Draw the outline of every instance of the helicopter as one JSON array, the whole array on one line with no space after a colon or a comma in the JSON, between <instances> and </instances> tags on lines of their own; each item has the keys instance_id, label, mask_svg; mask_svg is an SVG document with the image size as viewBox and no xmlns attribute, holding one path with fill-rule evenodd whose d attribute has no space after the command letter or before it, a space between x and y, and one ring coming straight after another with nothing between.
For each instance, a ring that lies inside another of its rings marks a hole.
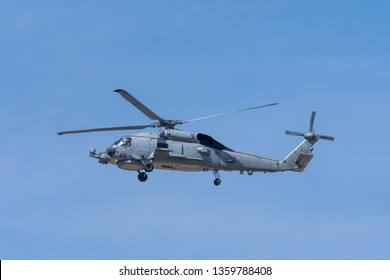
<instances>
[{"instance_id":1,"label":"helicopter","mask_svg":"<svg viewBox=\"0 0 390 280\"><path fill-rule=\"evenodd\" d=\"M124 136L99 153L93 147L89 153L90 157L97 159L99 163L116 165L120 169L138 172L138 181L146 182L150 173L155 169L183 171L212 171L215 177L214 184L218 187L222 182L218 171L239 171L242 175L245 171L250 176L255 172L280 172L289 171L302 172L313 157L313 145L320 139L334 141L334 137L316 134L314 130L314 124L316 112L312 111L308 133L304 133L287 130L285 134L304 137L303 141L284 158L280 160L272 159L261 156L239 152L227 147L210 136L202 133L194 133L176 129L176 126L195 121L256 109L277 105L279 103L274 103L263 105L187 120L173 120L165 119L156 114L128 92L118 88L115 92L132 104L149 118L156 121L151 124L130 126L111 127L76 130L58 132L57 135L107 131L132 130L141 130L147 128L159 128L159 131L139 133L128 136Z\"/></svg>"}]
</instances>

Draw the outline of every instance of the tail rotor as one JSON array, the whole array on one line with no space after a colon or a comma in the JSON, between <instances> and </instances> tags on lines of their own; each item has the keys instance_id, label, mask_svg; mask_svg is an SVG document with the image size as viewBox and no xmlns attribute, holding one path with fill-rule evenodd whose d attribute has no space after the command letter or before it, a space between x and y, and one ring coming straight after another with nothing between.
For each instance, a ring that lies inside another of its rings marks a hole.
<instances>
[{"instance_id":1,"label":"tail rotor","mask_svg":"<svg viewBox=\"0 0 390 280\"><path fill-rule=\"evenodd\" d=\"M311 115L309 130L307 133L296 132L294 131L288 131L287 129L286 133L287 135L298 136L304 137L306 140L312 143L314 143L321 139L332 141L334 141L335 138L331 136L329 136L317 134L314 131L314 124L316 113L314 110Z\"/></svg>"}]
</instances>

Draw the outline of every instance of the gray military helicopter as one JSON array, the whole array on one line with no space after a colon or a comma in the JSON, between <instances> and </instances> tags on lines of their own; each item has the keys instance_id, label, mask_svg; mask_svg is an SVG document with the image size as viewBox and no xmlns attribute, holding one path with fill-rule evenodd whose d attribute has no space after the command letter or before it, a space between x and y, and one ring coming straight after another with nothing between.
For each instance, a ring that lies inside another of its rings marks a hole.
<instances>
[{"instance_id":1,"label":"gray military helicopter","mask_svg":"<svg viewBox=\"0 0 390 280\"><path fill-rule=\"evenodd\" d=\"M189 120L168 120L160 117L123 89L114 90L125 99L131 103L148 117L158 122L147 125L128 126L99 128L58 132L57 135L105 131L128 130L139 130L147 128L160 128L160 131L141 133L123 137L99 153L94 149L90 149L90 157L96 158L102 164L110 163L124 170L130 170L137 171L139 181L144 182L148 179L148 174L155 169L186 171L212 171L215 177L214 183L217 187L222 182L218 171L239 171L242 175L245 171L249 176L256 172L276 172L291 171L302 172L313 157L313 145L320 139L335 141L333 137L316 134L313 127L316 113L312 112L308 133L303 133L291 131L286 131L287 135L300 136L305 139L282 160L271 159L260 156L235 151L225 146L208 135L200 133L193 133L176 129L176 126L191 122L229 114L277 105L276 103L252 107L208 116Z\"/></svg>"}]
</instances>

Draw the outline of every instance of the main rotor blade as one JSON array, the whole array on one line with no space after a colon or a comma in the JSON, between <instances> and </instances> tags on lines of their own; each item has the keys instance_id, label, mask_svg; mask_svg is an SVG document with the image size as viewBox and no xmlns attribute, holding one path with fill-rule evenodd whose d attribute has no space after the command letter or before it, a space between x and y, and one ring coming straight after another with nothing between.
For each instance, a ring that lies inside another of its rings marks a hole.
<instances>
[{"instance_id":1,"label":"main rotor blade","mask_svg":"<svg viewBox=\"0 0 390 280\"><path fill-rule=\"evenodd\" d=\"M113 91L119 93L122 97L131 103L142 112L151 119L154 120L162 121L165 119L163 119L157 115L148 108L134 97L131 95L126 91L122 89L118 89Z\"/></svg>"},{"instance_id":2,"label":"main rotor blade","mask_svg":"<svg viewBox=\"0 0 390 280\"><path fill-rule=\"evenodd\" d=\"M312 132L314 131L314 122L316 113L317 112L313 111L311 117L309 131Z\"/></svg>"},{"instance_id":3,"label":"main rotor blade","mask_svg":"<svg viewBox=\"0 0 390 280\"><path fill-rule=\"evenodd\" d=\"M136 130L143 129L149 127L151 127L151 125L142 125L138 126L128 126L116 127L98 128L88 129L78 130L66 131L56 133L59 135L69 134L84 133L92 132L107 131L132 130Z\"/></svg>"},{"instance_id":4,"label":"main rotor blade","mask_svg":"<svg viewBox=\"0 0 390 280\"><path fill-rule=\"evenodd\" d=\"M212 115L198 118L189 120L180 121L180 125L181 124L189 122L197 121L206 119L220 116L234 113L251 110L265 107L272 106L279 104L280 103L271 103L273 104L262 105L248 108L231 111L217 114Z\"/></svg>"}]
</instances>

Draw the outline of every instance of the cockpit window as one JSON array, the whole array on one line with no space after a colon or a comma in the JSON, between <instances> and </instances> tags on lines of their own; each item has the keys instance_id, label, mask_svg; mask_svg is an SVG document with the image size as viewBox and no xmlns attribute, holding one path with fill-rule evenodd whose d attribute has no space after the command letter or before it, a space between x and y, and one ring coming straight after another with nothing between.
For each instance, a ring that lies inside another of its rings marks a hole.
<instances>
[{"instance_id":1,"label":"cockpit window","mask_svg":"<svg viewBox=\"0 0 390 280\"><path fill-rule=\"evenodd\" d=\"M131 138L123 138L123 145L126 146L131 146Z\"/></svg>"},{"instance_id":2,"label":"cockpit window","mask_svg":"<svg viewBox=\"0 0 390 280\"><path fill-rule=\"evenodd\" d=\"M121 142L123 138L120 138L119 140L113 143L113 145L117 145Z\"/></svg>"},{"instance_id":3,"label":"cockpit window","mask_svg":"<svg viewBox=\"0 0 390 280\"><path fill-rule=\"evenodd\" d=\"M123 137L121 138L112 145L125 146L131 146L131 138L129 137Z\"/></svg>"}]
</instances>

